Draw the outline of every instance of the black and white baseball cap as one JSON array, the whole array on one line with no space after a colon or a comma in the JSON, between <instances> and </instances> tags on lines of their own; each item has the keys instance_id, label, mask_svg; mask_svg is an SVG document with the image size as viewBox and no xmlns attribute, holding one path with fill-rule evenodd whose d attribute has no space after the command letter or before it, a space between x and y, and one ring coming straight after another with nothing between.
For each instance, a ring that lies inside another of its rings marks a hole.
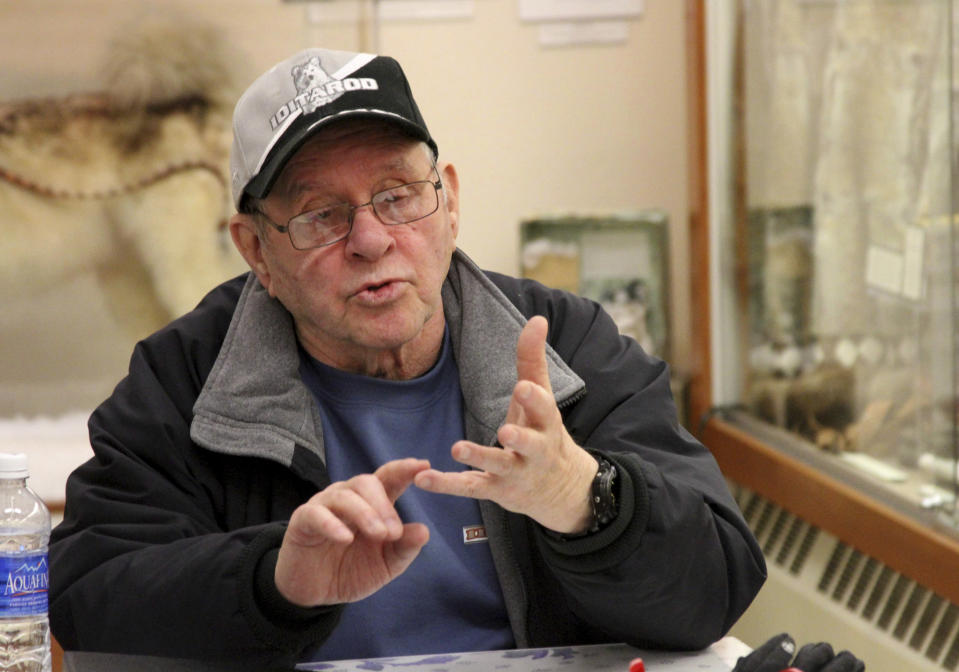
<instances>
[{"instance_id":1,"label":"black and white baseball cap","mask_svg":"<svg viewBox=\"0 0 959 672\"><path fill-rule=\"evenodd\" d=\"M233 115L233 141L230 163L234 205L239 209L245 195L261 199L268 194L286 162L312 133L337 120L360 117L380 118L396 124L413 136L427 143L435 155L438 151L414 100L407 78L396 60L385 56L310 48L296 54L273 67L255 80L239 99Z\"/></svg>"}]
</instances>

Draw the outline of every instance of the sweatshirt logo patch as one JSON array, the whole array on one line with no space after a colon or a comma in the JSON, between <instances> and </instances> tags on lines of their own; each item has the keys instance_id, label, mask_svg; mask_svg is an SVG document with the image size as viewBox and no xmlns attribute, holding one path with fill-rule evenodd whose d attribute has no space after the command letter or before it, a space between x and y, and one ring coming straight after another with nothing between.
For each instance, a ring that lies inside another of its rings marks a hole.
<instances>
[{"instance_id":1,"label":"sweatshirt logo patch","mask_svg":"<svg viewBox=\"0 0 959 672\"><path fill-rule=\"evenodd\" d=\"M484 542L488 541L487 533L484 525L472 525L463 527L463 544L470 544Z\"/></svg>"}]
</instances>

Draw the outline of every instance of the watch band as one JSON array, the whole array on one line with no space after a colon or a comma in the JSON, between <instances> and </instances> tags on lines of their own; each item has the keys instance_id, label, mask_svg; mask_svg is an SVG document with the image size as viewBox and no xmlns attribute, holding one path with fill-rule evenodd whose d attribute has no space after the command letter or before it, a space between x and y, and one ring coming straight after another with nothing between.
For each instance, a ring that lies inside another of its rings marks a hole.
<instances>
[{"instance_id":1,"label":"watch band","mask_svg":"<svg viewBox=\"0 0 959 672\"><path fill-rule=\"evenodd\" d=\"M591 486L590 502L593 514L593 520L588 532L592 533L597 532L614 520L618 512L618 506L614 488L617 475L616 467L605 458L597 455L595 456L599 463L598 469Z\"/></svg>"}]
</instances>

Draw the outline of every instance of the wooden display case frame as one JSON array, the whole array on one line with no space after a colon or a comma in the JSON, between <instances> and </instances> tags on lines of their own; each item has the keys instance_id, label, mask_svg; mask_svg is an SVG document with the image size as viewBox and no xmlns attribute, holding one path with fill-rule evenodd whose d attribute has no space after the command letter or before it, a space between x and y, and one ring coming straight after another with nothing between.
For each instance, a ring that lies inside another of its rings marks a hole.
<instances>
[{"instance_id":1,"label":"wooden display case frame","mask_svg":"<svg viewBox=\"0 0 959 672\"><path fill-rule=\"evenodd\" d=\"M932 517L906 513L834 473L830 473L775 443L743 428L736 420L713 412L710 325L710 231L709 210L706 0L686 0L688 114L689 224L690 236L692 363L688 392L689 429L710 448L727 478L755 492L922 585L955 604L959 602L959 536ZM735 189L743 185L742 176L734 176Z\"/></svg>"}]
</instances>

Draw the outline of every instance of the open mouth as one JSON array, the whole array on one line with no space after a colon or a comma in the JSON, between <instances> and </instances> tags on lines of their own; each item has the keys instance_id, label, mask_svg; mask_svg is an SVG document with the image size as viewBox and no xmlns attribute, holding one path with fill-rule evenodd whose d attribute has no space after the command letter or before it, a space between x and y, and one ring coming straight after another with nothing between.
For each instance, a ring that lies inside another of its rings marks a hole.
<instances>
[{"instance_id":1,"label":"open mouth","mask_svg":"<svg viewBox=\"0 0 959 672\"><path fill-rule=\"evenodd\" d=\"M398 297L403 283L394 279L378 283L373 283L366 285L355 295L357 299L366 303L373 304L381 304L392 300Z\"/></svg>"}]
</instances>

